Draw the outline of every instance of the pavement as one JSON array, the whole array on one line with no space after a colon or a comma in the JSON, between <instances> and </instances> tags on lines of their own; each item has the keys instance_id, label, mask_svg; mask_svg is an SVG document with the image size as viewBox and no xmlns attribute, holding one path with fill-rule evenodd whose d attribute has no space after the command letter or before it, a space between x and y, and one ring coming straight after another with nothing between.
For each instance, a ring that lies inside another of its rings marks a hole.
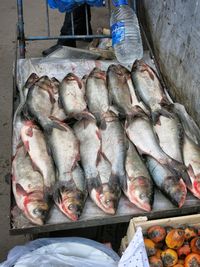
<instances>
[{"instance_id":1,"label":"pavement","mask_svg":"<svg viewBox=\"0 0 200 267\"><path fill-rule=\"evenodd\" d=\"M0 62L0 126L0 171L1 175L0 184L0 262L5 259L9 250L15 246L26 243L31 237L28 235L12 236L9 234L10 224L10 191L9 176L11 169L11 148L12 126L12 115L13 93L13 64L15 60L16 48L16 34L17 10L16 1L10 0L0 2ZM24 23L26 35L46 35L45 9L45 0L39 0L35 1L29 0L24 0ZM108 27L109 17L105 8L92 8L92 24L93 32L95 32L98 27ZM35 41L33 42L28 42L26 48L26 57L39 57L42 55L42 51L55 43L55 41ZM50 10L51 34L59 35L64 18L64 14L60 13L56 10ZM81 46L84 43L80 43Z\"/></svg>"}]
</instances>

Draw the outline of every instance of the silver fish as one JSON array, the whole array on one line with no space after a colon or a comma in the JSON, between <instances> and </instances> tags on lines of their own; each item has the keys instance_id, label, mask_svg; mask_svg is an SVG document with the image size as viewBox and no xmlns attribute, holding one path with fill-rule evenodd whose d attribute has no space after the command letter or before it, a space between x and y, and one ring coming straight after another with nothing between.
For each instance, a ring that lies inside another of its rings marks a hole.
<instances>
[{"instance_id":1,"label":"silver fish","mask_svg":"<svg viewBox=\"0 0 200 267\"><path fill-rule=\"evenodd\" d=\"M127 121L125 126L127 135L137 148L141 154L144 154L152 156L155 159L161 164L162 164L169 168L173 173L177 174L177 173L182 175L183 171L185 171L185 168L183 164L175 160L170 157L163 151L159 145L159 142L153 130L153 128L149 119L147 115L142 111L140 107L135 107L135 116L133 116Z\"/></svg>"},{"instance_id":2,"label":"silver fish","mask_svg":"<svg viewBox=\"0 0 200 267\"><path fill-rule=\"evenodd\" d=\"M45 137L41 130L31 121L26 121L21 129L21 138L24 144L25 148L29 155L32 161L33 166L37 170L42 174L44 181L45 192L51 194L55 183L55 170L53 161L50 155L49 154L47 145L45 139Z\"/></svg>"},{"instance_id":3,"label":"silver fish","mask_svg":"<svg viewBox=\"0 0 200 267\"><path fill-rule=\"evenodd\" d=\"M29 89L25 106L24 112L26 117L33 119L40 124L40 125L43 129L47 129L52 125L52 121L50 117L52 113L53 107L53 105L55 101L54 96L52 91L52 87L50 79L46 76L43 76Z\"/></svg>"},{"instance_id":4,"label":"silver fish","mask_svg":"<svg viewBox=\"0 0 200 267\"><path fill-rule=\"evenodd\" d=\"M80 142L80 148L81 160L84 170L87 181L88 189L91 198L96 204L100 208L106 213L110 214L114 214L116 210L117 206L119 200L120 192L119 188L117 184L115 186L115 179L113 179L111 163L108 160L101 152L101 136L95 120L88 120L84 119L76 123L74 127L75 132Z\"/></svg>"},{"instance_id":5,"label":"silver fish","mask_svg":"<svg viewBox=\"0 0 200 267\"><path fill-rule=\"evenodd\" d=\"M64 214L69 217L72 221L78 220L83 209L86 198L87 193L85 189L84 182L84 177L81 172L78 162L80 158L79 147L79 143L71 128L65 124L57 121L63 129L62 130L55 127L53 127L51 131L48 135L48 143L50 147L53 159L57 168L58 176L54 192L54 200L57 205ZM69 201L69 197L70 199L70 204Z\"/></svg>"},{"instance_id":6,"label":"silver fish","mask_svg":"<svg viewBox=\"0 0 200 267\"><path fill-rule=\"evenodd\" d=\"M128 142L128 147L126 155L125 163L126 177L127 177L122 188L125 194L131 202L141 209L147 211L151 211L153 203L154 193L153 183L145 164L144 163L140 157L133 144L129 141Z\"/></svg>"},{"instance_id":7,"label":"silver fish","mask_svg":"<svg viewBox=\"0 0 200 267\"><path fill-rule=\"evenodd\" d=\"M173 112L177 114L181 122L185 132L188 137L199 146L200 146L200 130L195 122L192 118L187 112L184 106L178 103L174 103L172 106Z\"/></svg>"},{"instance_id":8,"label":"silver fish","mask_svg":"<svg viewBox=\"0 0 200 267\"><path fill-rule=\"evenodd\" d=\"M118 180L122 185L124 181L125 178L126 180L124 165L125 161L126 149L126 138L124 129L121 124L116 114L111 111L109 111L105 113L104 117L106 125L106 126L105 130L101 130L102 146L102 151L103 153L112 164L112 175L117 178L116 179L116 184Z\"/></svg>"},{"instance_id":9,"label":"silver fish","mask_svg":"<svg viewBox=\"0 0 200 267\"><path fill-rule=\"evenodd\" d=\"M54 94L55 104L54 102L53 107L51 115L53 117L60 120L60 121L64 121L67 117L64 110L61 106L59 102L59 89L60 83L54 76L52 79L51 77L52 90Z\"/></svg>"},{"instance_id":10,"label":"silver fish","mask_svg":"<svg viewBox=\"0 0 200 267\"><path fill-rule=\"evenodd\" d=\"M94 68L90 74L89 75L86 82L86 94L88 105L90 111L95 117L97 121L98 125L101 125L101 128L105 128L105 121L103 121L103 117L104 113L108 111L109 107L108 92L106 85L106 73L98 68Z\"/></svg>"},{"instance_id":11,"label":"silver fish","mask_svg":"<svg viewBox=\"0 0 200 267\"><path fill-rule=\"evenodd\" d=\"M115 214L118 204L121 193L121 191L119 185L117 180L116 182L115 175L113 178L112 169L112 165L108 160L103 154L100 154L99 160L97 166L97 168L99 175L100 184L101 188L99 189L93 188L90 193L91 197L93 200L105 213L110 214Z\"/></svg>"},{"instance_id":12,"label":"silver fish","mask_svg":"<svg viewBox=\"0 0 200 267\"><path fill-rule=\"evenodd\" d=\"M186 165L188 174L190 178L191 182L191 185L187 185L188 189L192 192L193 195L200 199L200 146L199 146L192 141L186 134L184 134L183 151L183 156L184 164Z\"/></svg>"},{"instance_id":13,"label":"silver fish","mask_svg":"<svg viewBox=\"0 0 200 267\"><path fill-rule=\"evenodd\" d=\"M184 203L186 198L187 192L186 186L182 178L181 179L177 176L176 176L167 168L158 163L156 160L151 157L147 156L147 165L152 177L154 182L161 191L174 205L178 207L182 207Z\"/></svg>"},{"instance_id":14,"label":"silver fish","mask_svg":"<svg viewBox=\"0 0 200 267\"><path fill-rule=\"evenodd\" d=\"M136 60L132 67L131 74L132 79L137 96L151 109L152 117L154 124L160 114L167 115L168 113L166 109L165 111L162 107L163 104L167 105L170 104L163 90L159 80L158 77L153 69L142 60Z\"/></svg>"},{"instance_id":15,"label":"silver fish","mask_svg":"<svg viewBox=\"0 0 200 267\"><path fill-rule=\"evenodd\" d=\"M14 158L12 164L12 187L15 198L17 205L22 211L27 218L33 223L39 225L43 225L48 214L49 209L48 200L44 193L44 184L42 175L38 171L34 171L33 169L31 160L24 147L18 147Z\"/></svg>"},{"instance_id":16,"label":"silver fish","mask_svg":"<svg viewBox=\"0 0 200 267\"><path fill-rule=\"evenodd\" d=\"M171 116L170 117L162 116L164 115L159 116L159 120L157 122L154 126L154 128L159 140L159 144L162 149L167 155L176 160L183 163L182 154L182 153L183 131L182 126L178 118L175 114L171 114Z\"/></svg>"},{"instance_id":17,"label":"silver fish","mask_svg":"<svg viewBox=\"0 0 200 267\"><path fill-rule=\"evenodd\" d=\"M83 86L82 82L75 74L71 73L70 73L65 76L60 85L59 92L61 102L67 116L67 117L71 118L80 119L83 117L91 117L92 115L88 112L87 107L86 101L85 100L84 95L81 89Z\"/></svg>"},{"instance_id":18,"label":"silver fish","mask_svg":"<svg viewBox=\"0 0 200 267\"><path fill-rule=\"evenodd\" d=\"M126 115L132 115L132 99L127 81L130 77L130 72L124 67L120 65L116 65L112 64L113 65L110 65L107 71L107 82L108 86L109 94L110 105L114 105L117 109L121 115L125 116Z\"/></svg>"}]
</instances>

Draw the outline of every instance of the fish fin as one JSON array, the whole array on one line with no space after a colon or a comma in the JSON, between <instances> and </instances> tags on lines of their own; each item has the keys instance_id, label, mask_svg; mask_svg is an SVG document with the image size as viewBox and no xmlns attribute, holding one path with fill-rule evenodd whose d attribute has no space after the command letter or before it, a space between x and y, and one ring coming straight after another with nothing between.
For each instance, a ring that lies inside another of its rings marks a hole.
<instances>
[{"instance_id":1,"label":"fish fin","mask_svg":"<svg viewBox=\"0 0 200 267\"><path fill-rule=\"evenodd\" d=\"M99 191L100 190L101 192L102 188L102 185L99 174L96 176L97 177L87 179L87 184L88 192L91 192L92 189L95 189Z\"/></svg>"},{"instance_id":2,"label":"fish fin","mask_svg":"<svg viewBox=\"0 0 200 267\"><path fill-rule=\"evenodd\" d=\"M101 149L100 149L97 154L96 162L96 166L98 166L98 165L101 160L101 155L102 157L101 153Z\"/></svg>"},{"instance_id":3,"label":"fish fin","mask_svg":"<svg viewBox=\"0 0 200 267\"><path fill-rule=\"evenodd\" d=\"M171 112L170 113L167 109L163 108L158 109L156 110L151 113L151 117L153 124L153 125L157 124L157 123L159 119L160 115L162 115L169 118L173 118L171 117L173 116Z\"/></svg>"},{"instance_id":4,"label":"fish fin","mask_svg":"<svg viewBox=\"0 0 200 267\"><path fill-rule=\"evenodd\" d=\"M16 185L16 190L17 194L24 195L22 196L27 196L28 194L24 189L18 182Z\"/></svg>"},{"instance_id":5,"label":"fish fin","mask_svg":"<svg viewBox=\"0 0 200 267\"><path fill-rule=\"evenodd\" d=\"M189 164L187 168L188 174L190 177L193 177L191 178L195 180L196 177L191 164Z\"/></svg>"},{"instance_id":6,"label":"fish fin","mask_svg":"<svg viewBox=\"0 0 200 267\"><path fill-rule=\"evenodd\" d=\"M61 109L63 109L63 105L61 97L59 95L58 100L58 107Z\"/></svg>"},{"instance_id":7,"label":"fish fin","mask_svg":"<svg viewBox=\"0 0 200 267\"><path fill-rule=\"evenodd\" d=\"M96 134L99 140L101 141L102 139L101 132L98 130L96 130Z\"/></svg>"},{"instance_id":8,"label":"fish fin","mask_svg":"<svg viewBox=\"0 0 200 267\"><path fill-rule=\"evenodd\" d=\"M107 126L106 121L104 117L101 113L97 113L97 111L94 115L96 119L97 123L97 125L100 129L105 130Z\"/></svg>"},{"instance_id":9,"label":"fish fin","mask_svg":"<svg viewBox=\"0 0 200 267\"><path fill-rule=\"evenodd\" d=\"M79 113L74 115L74 118L77 120L86 119L90 120L91 119L96 119L94 117L89 111L85 110L86 111L83 111Z\"/></svg>"},{"instance_id":10,"label":"fish fin","mask_svg":"<svg viewBox=\"0 0 200 267\"><path fill-rule=\"evenodd\" d=\"M49 119L49 123L48 124L44 126L44 129L46 133L51 133L52 129L54 128L58 129L62 131L67 131L68 126L53 116L51 116L47 119Z\"/></svg>"},{"instance_id":11,"label":"fish fin","mask_svg":"<svg viewBox=\"0 0 200 267\"><path fill-rule=\"evenodd\" d=\"M119 176L118 177L120 186L123 191L127 191L128 186L127 183L127 177L126 176L128 175L124 174L126 175L121 176L123 175Z\"/></svg>"},{"instance_id":12,"label":"fish fin","mask_svg":"<svg viewBox=\"0 0 200 267\"><path fill-rule=\"evenodd\" d=\"M162 100L161 98L160 104L163 108L164 107L169 110L170 113L172 111L173 103L170 103L166 96L167 95L163 95Z\"/></svg>"},{"instance_id":13,"label":"fish fin","mask_svg":"<svg viewBox=\"0 0 200 267\"><path fill-rule=\"evenodd\" d=\"M30 151L29 141L24 141L24 143L25 151L28 152Z\"/></svg>"},{"instance_id":14,"label":"fish fin","mask_svg":"<svg viewBox=\"0 0 200 267\"><path fill-rule=\"evenodd\" d=\"M60 191L60 188L56 188L53 193L53 198L55 202L60 204L62 201L62 195Z\"/></svg>"},{"instance_id":15,"label":"fish fin","mask_svg":"<svg viewBox=\"0 0 200 267\"><path fill-rule=\"evenodd\" d=\"M186 171L187 168L186 167L184 164L176 160L171 158L171 160L169 162L165 163L162 164L164 165L170 170L172 174L177 175L178 175L183 178L186 184L191 184L190 181L190 179Z\"/></svg>"}]
</instances>

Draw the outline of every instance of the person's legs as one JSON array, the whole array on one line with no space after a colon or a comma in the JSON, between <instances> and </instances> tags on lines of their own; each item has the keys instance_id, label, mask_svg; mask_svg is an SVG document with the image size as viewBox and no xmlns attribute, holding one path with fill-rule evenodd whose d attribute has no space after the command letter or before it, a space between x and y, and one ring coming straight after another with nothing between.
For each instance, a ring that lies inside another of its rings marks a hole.
<instances>
[{"instance_id":1,"label":"person's legs","mask_svg":"<svg viewBox=\"0 0 200 267\"><path fill-rule=\"evenodd\" d=\"M85 5L82 5L77 7L73 10L74 28L74 34L77 35L86 35L86 20L85 9ZM43 51L43 55L45 56L51 53L57 49L59 45L65 46L76 47L76 40L74 39L58 39L57 44L53 46L48 49ZM64 22L60 32L60 36L65 35L72 35L71 15L71 14L66 12ZM89 34L92 35L92 30L90 20L91 22L91 16L90 7L91 6L87 5L88 18ZM92 39L83 39L86 41L92 41Z\"/></svg>"},{"instance_id":2,"label":"person's legs","mask_svg":"<svg viewBox=\"0 0 200 267\"><path fill-rule=\"evenodd\" d=\"M87 31L86 30L86 20L85 9L85 5L82 5L77 7L73 10L74 30L74 34L77 35L86 35ZM71 19L71 15L70 13L66 13L65 15L65 19L63 25L61 29L61 36L64 35L72 35L72 28ZM75 47L76 46L76 42L75 40L59 39L58 42L59 45L71 46ZM87 5L88 18L89 34L92 34L92 30L90 20L91 22L91 16L90 7Z\"/></svg>"}]
</instances>

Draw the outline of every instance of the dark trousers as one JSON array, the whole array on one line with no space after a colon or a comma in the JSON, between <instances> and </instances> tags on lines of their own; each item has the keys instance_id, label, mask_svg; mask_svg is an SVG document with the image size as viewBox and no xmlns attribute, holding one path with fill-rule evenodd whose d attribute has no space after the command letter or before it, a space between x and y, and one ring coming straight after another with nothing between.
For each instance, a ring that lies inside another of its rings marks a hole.
<instances>
[{"instance_id":1,"label":"dark trousers","mask_svg":"<svg viewBox=\"0 0 200 267\"><path fill-rule=\"evenodd\" d=\"M86 22L85 5L82 5L77 7L73 10L74 30L74 34L77 35L86 35ZM61 31L60 35L72 35L72 30L71 15L70 13L66 13L63 25L61 29ZM76 43L75 39L59 39L58 42L59 45L69 46L74 47L76 47ZM91 20L91 15L90 8L87 4L88 21L89 31L90 36L92 34L92 30L90 22ZM91 41L91 38L90 40L87 41Z\"/></svg>"}]
</instances>

